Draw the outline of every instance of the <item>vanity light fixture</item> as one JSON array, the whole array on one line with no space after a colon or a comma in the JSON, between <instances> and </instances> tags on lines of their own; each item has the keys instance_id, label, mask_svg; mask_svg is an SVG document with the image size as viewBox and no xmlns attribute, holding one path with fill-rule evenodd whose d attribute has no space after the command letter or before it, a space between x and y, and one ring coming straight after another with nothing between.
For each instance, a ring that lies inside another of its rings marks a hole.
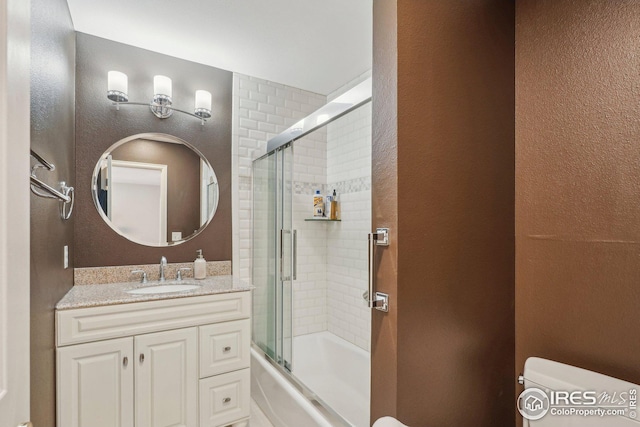
<instances>
[{"instance_id":1,"label":"vanity light fixture","mask_svg":"<svg viewBox=\"0 0 640 427\"><path fill-rule=\"evenodd\" d=\"M207 118L211 118L211 113L212 97L210 92L203 90L197 90L195 93L195 102L194 113L189 112L172 107L172 83L170 78L165 76L159 75L154 76L154 95L151 103L129 102L128 95L128 82L127 75L118 71L108 71L108 83L107 98L111 100L118 111L121 104L132 105L139 105L148 106L153 114L162 119L170 117L174 111L177 111L200 119L203 126Z\"/></svg>"}]
</instances>

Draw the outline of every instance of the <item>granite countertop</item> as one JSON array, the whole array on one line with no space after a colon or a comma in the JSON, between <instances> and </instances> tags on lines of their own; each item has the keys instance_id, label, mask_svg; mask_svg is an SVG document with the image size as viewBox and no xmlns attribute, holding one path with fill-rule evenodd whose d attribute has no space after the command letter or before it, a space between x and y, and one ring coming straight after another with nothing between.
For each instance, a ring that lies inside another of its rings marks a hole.
<instances>
[{"instance_id":1,"label":"granite countertop","mask_svg":"<svg viewBox=\"0 0 640 427\"><path fill-rule=\"evenodd\" d=\"M133 282L87 285L76 285L57 303L56 310L63 310L129 303L199 296L223 293L247 291L254 289L251 285L230 275L221 275L219 276L210 276L202 280L197 280L189 278L178 283L174 280L163 282L150 282L145 284ZM173 284L200 284L198 289L188 291L154 294L132 294L125 292L132 289L151 286Z\"/></svg>"}]
</instances>

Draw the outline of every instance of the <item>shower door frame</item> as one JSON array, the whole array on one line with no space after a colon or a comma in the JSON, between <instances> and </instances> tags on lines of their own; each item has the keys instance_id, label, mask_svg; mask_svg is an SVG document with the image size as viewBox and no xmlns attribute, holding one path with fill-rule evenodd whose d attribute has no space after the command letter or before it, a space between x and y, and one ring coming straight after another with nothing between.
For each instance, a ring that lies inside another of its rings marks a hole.
<instances>
[{"instance_id":1,"label":"shower door frame","mask_svg":"<svg viewBox=\"0 0 640 427\"><path fill-rule=\"evenodd\" d=\"M275 178L276 195L272 200L274 208L280 207L281 212L276 214L270 223L271 241L274 258L272 265L273 279L269 276L268 280L273 288L274 305L268 306L273 316L273 348L268 345L268 340L256 340L257 324L252 329L252 346L275 368L282 374L297 391L307 398L316 409L334 426L351 427L348 422L304 384L295 377L293 371L293 280L295 280L295 232L293 228L293 141L278 147L253 161L252 190L255 192L257 162L267 161L273 155L274 169L267 176ZM252 200L252 216L251 220L253 225L252 246L253 255L252 276L256 274L255 256L256 246L256 223L255 194ZM257 320L255 305L257 288L254 293L252 322ZM253 277L254 287L258 281Z\"/></svg>"},{"instance_id":2,"label":"shower door frame","mask_svg":"<svg viewBox=\"0 0 640 427\"><path fill-rule=\"evenodd\" d=\"M252 238L254 255L252 269L254 284L257 288L255 277L256 273L255 252L256 248L255 201L256 162L262 161L282 150L287 150L290 155L290 172L287 191L283 191L283 185L276 185L282 192L282 196L289 196L289 207L281 211L289 213L289 221L286 227L280 223L277 214L272 223L272 230L279 234L273 235L274 254L280 254L273 263L278 265L278 260L282 260L273 273L275 284L279 284L280 295L276 292L276 296L280 296L280 306L275 304L271 307L274 312L275 335L276 351L271 351L256 340L256 330L258 325L254 324L252 347L265 357L268 362L285 377L294 388L310 401L333 426L352 426L346 420L297 378L292 372L293 355L292 280L281 280L280 267L289 274L291 279L295 279L295 231L291 230L293 218L293 148L295 141L323 127L371 101L372 91L372 78L370 77L279 134L267 141L267 153L253 162L253 176L252 189L254 193L252 214L253 234ZM256 302L257 298L253 298L254 321L256 321ZM276 310L280 307L288 308L288 316L283 314L285 310ZM287 332L290 338L287 346ZM278 204L277 195L274 207ZM285 326L292 329L285 331ZM277 337L279 331L281 340ZM281 316L275 315L279 311Z\"/></svg>"},{"instance_id":3,"label":"shower door frame","mask_svg":"<svg viewBox=\"0 0 640 427\"><path fill-rule=\"evenodd\" d=\"M270 226L267 219L267 247L271 246L270 250L273 257L273 261L268 257L267 264L271 264L267 281L267 316L268 320L266 337L257 337L256 327L253 328L253 341L267 357L290 373L293 367L292 342L293 335L292 324L293 309L292 298L292 289L294 276L292 219L293 215L293 148L292 144L287 144L253 161L253 168L255 172L258 162L267 162L267 170L269 179L274 181L273 194L269 191L267 202L273 204L273 209L268 212L274 214ZM256 213L254 196L252 212L253 233L256 233ZM255 263L256 240L254 234L252 249ZM252 187L255 192L255 182L257 178L254 173ZM260 282L254 277L254 283Z\"/></svg>"}]
</instances>

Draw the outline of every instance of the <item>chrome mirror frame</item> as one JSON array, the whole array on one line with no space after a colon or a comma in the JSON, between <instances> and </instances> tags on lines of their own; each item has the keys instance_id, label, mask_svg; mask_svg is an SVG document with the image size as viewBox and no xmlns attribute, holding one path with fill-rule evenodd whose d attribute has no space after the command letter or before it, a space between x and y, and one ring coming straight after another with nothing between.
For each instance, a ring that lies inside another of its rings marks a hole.
<instances>
[{"instance_id":1,"label":"chrome mirror frame","mask_svg":"<svg viewBox=\"0 0 640 427\"><path fill-rule=\"evenodd\" d=\"M209 225L216 213L219 201L219 190L215 194L215 204L216 208L211 213L208 219L200 228L190 235L178 241L172 242L168 242L164 245L156 245L136 239L124 233L115 226L104 211L99 200L97 179L100 172L102 164L112 152L121 146L131 141L139 139L145 139L162 142L181 144L193 151L210 169L218 182L214 169L208 160L196 147L184 140L173 135L161 133L140 133L121 139L106 149L96 162L91 180L91 192L94 205L103 221L117 234L130 241L137 244L149 247L167 247L179 245L196 237ZM167 140L172 140L172 142L166 141Z\"/></svg>"}]
</instances>

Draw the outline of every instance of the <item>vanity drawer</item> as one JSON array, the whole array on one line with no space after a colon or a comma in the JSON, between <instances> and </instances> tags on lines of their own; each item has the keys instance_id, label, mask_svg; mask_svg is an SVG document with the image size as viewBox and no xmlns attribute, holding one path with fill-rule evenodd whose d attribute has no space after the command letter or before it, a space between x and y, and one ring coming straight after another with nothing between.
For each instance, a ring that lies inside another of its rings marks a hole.
<instances>
[{"instance_id":1,"label":"vanity drawer","mask_svg":"<svg viewBox=\"0 0 640 427\"><path fill-rule=\"evenodd\" d=\"M251 311L251 292L233 292L220 294L132 303L56 311L57 333L57 345L60 346L142 334L152 332L202 325L239 319L249 318Z\"/></svg>"},{"instance_id":2,"label":"vanity drawer","mask_svg":"<svg viewBox=\"0 0 640 427\"><path fill-rule=\"evenodd\" d=\"M208 325L199 327L200 359L200 378L203 378L249 367L250 363L250 330L251 324L249 319Z\"/></svg>"},{"instance_id":3,"label":"vanity drawer","mask_svg":"<svg viewBox=\"0 0 640 427\"><path fill-rule=\"evenodd\" d=\"M199 396L200 410L200 427L218 427L237 422L250 416L250 372L249 368L224 374L215 376L200 380Z\"/></svg>"}]
</instances>

